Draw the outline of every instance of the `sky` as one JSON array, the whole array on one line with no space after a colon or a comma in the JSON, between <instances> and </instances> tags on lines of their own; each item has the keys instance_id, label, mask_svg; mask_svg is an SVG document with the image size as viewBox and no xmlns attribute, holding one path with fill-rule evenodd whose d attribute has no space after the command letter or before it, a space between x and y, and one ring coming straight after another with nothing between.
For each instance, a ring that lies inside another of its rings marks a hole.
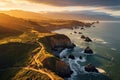
<instances>
[{"instance_id":1,"label":"sky","mask_svg":"<svg viewBox=\"0 0 120 80\"><path fill-rule=\"evenodd\" d=\"M120 0L0 0L0 10L23 10L27 11L40 12L66 12L75 13L82 12L86 12L90 14L101 14L108 15L116 17L120 17Z\"/></svg>"}]
</instances>

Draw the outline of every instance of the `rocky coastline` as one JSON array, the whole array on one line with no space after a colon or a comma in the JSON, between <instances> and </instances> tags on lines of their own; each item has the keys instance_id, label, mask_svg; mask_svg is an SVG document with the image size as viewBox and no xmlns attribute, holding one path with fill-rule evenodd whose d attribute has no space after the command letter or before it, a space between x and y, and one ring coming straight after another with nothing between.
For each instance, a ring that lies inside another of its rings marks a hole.
<instances>
[{"instance_id":1,"label":"rocky coastline","mask_svg":"<svg viewBox=\"0 0 120 80\"><path fill-rule=\"evenodd\" d=\"M43 60L42 63L44 67L54 72L58 75L63 78L66 78L71 77L72 73L73 75L73 72L70 67L70 64L69 64L62 60L61 59L60 53L64 50L66 49L73 50L76 46L70 39L70 38L63 34L54 34L56 35L46 36L43 38L43 44L46 48L48 52L49 52L56 57L50 57ZM83 29L91 27L94 23L83 23L85 24L81 24L81 26L68 28L68 29L72 29L74 28L76 29L81 27L81 30L85 30ZM89 37L83 36L84 37L83 39L87 42L92 42L92 41ZM69 55L68 58L71 59L75 60L75 56L71 55ZM81 34L83 33L79 32L74 31L74 34ZM66 57L67 56L63 56L64 60ZM82 59L81 55L79 58ZM82 36L81 37L82 39ZM89 54L89 51L88 52Z\"/></svg>"},{"instance_id":2,"label":"rocky coastline","mask_svg":"<svg viewBox=\"0 0 120 80\"><path fill-rule=\"evenodd\" d=\"M45 48L46 48L49 53L50 51L50 55L51 54L55 57L51 57L45 58L42 62L43 66L49 70L53 71L54 72L61 77L64 78L70 77L73 72L70 68L70 66L66 63L60 59L60 52L67 48L68 49L73 49L76 45L73 43L71 41L66 35L60 34L57 34L49 36L43 37L42 41L43 39L43 44Z\"/></svg>"},{"instance_id":3,"label":"rocky coastline","mask_svg":"<svg viewBox=\"0 0 120 80\"><path fill-rule=\"evenodd\" d=\"M43 60L42 63L44 67L54 72L58 75L63 78L66 78L71 77L72 73L73 75L73 70L71 70L70 64L69 64L62 60L62 58L66 59L68 58L66 58L67 56L63 56L62 57L61 59L60 53L66 49L71 50L72 50L77 46L73 43L72 42L66 35L61 34L57 34L53 35L44 37L44 41L47 42L47 47L46 44L42 44L47 48L48 48L50 53L56 57L49 57ZM86 65L85 70L87 72L97 72L98 74L97 68L96 70L95 66L90 66L90 67ZM84 54L93 54L92 48L91 50L88 46L84 51ZM75 60L75 56L71 54L70 55L69 54L68 59ZM81 56L78 58L82 60L82 58ZM49 47L48 45L49 43Z\"/></svg>"},{"instance_id":4,"label":"rocky coastline","mask_svg":"<svg viewBox=\"0 0 120 80\"><path fill-rule=\"evenodd\" d=\"M74 60L77 58L75 56L71 54L67 56L62 56L62 58L61 58L60 53L66 49L71 50L72 50L77 46L73 43L71 41L66 35L61 34L57 34L57 36L50 36L52 37L48 39L46 39L50 41L51 47L50 49L53 55L62 60L65 64L69 66L68 68L69 70L68 69L68 73L69 74L65 75L67 73L64 73L65 70L62 72L62 76L61 75L61 74L57 74L60 75L61 77L65 78L67 77L71 77L71 76L73 73L74 72L71 68L69 63L67 63L63 60L62 59L69 59ZM89 67L89 64L85 65L83 73L84 71L90 73L88 72L92 72L99 73L99 72L96 67L91 64ZM85 40L83 41L90 43L88 42L92 42L92 39L86 36L84 36L82 32L80 32L74 31L73 34L77 34L81 34L81 39ZM87 55L91 54L90 55L94 53L92 49L90 47L86 47L84 50L84 54L89 54ZM81 56L79 56L79 59L81 60L84 58ZM85 29L83 26L81 30ZM70 33L71 34L72 36L72 33ZM89 27L91 27L90 25ZM75 28L77 28L76 26ZM62 36L64 37L61 37Z\"/></svg>"}]
</instances>

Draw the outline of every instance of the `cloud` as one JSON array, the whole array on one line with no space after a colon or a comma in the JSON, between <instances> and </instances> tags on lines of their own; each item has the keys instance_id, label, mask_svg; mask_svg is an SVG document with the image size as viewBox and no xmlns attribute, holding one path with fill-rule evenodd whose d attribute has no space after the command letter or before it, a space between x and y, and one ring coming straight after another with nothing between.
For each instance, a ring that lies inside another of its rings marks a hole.
<instances>
[{"instance_id":1,"label":"cloud","mask_svg":"<svg viewBox=\"0 0 120 80\"><path fill-rule=\"evenodd\" d=\"M56 14L56 18L62 18L64 17L68 19L72 19L83 20L81 19L86 20L109 20L113 21L111 20L120 21L120 18L118 17L113 16L110 14L103 12L99 12L90 10L86 10L84 11L69 11L61 12L57 12L47 13L51 16L55 16ZM59 17L57 17L57 16L58 16Z\"/></svg>"},{"instance_id":2,"label":"cloud","mask_svg":"<svg viewBox=\"0 0 120 80\"><path fill-rule=\"evenodd\" d=\"M62 12L71 11L75 13L75 14L79 14L80 12L81 11L88 10L90 11L85 11L87 12L83 14L85 14L89 13L90 15L92 14L97 14L95 13L96 11L98 16L100 14L102 13L100 12L103 12L110 15L118 17L120 16L120 0L0 0L0 10L15 10L15 9L19 10L23 10L35 12L45 11L46 12ZM89 12L91 11L89 10L91 10L95 12ZM77 11L79 12L76 12Z\"/></svg>"},{"instance_id":3,"label":"cloud","mask_svg":"<svg viewBox=\"0 0 120 80\"><path fill-rule=\"evenodd\" d=\"M46 4L57 6L116 6L120 5L120 0L27 0L29 1L37 3L41 3Z\"/></svg>"},{"instance_id":4,"label":"cloud","mask_svg":"<svg viewBox=\"0 0 120 80\"><path fill-rule=\"evenodd\" d=\"M90 10L90 8L95 8L93 10L95 11L108 13L109 14L113 16L120 16L119 11L120 13L120 0L26 0L32 3L42 4L51 5L57 7L61 7L65 9L67 7L71 7L71 9L70 8L67 10L72 10L73 11L77 10L78 11L82 10L82 8L79 7L85 7L83 9Z\"/></svg>"},{"instance_id":5,"label":"cloud","mask_svg":"<svg viewBox=\"0 0 120 80\"><path fill-rule=\"evenodd\" d=\"M117 11L119 10L120 12L120 5L118 6L111 6L104 8L107 9Z\"/></svg>"}]
</instances>

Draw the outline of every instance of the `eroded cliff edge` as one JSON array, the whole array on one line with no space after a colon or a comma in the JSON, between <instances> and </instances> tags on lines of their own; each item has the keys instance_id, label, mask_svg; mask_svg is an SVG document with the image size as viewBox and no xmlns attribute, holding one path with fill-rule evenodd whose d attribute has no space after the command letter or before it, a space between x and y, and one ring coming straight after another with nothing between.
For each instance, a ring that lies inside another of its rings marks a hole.
<instances>
[{"instance_id":1,"label":"eroded cliff edge","mask_svg":"<svg viewBox=\"0 0 120 80\"><path fill-rule=\"evenodd\" d=\"M54 72L61 77L64 77L62 78L66 77L70 77L71 73L72 75L72 70L71 72L69 65L64 62L60 60L59 55L62 50L66 48L70 48L70 49L75 47L73 46L75 46L67 36L62 34L54 34L56 35L46 36L44 37L39 40L40 42L41 40L43 44L46 49L46 51L53 55L52 57L48 57L43 60L42 63L44 67Z\"/></svg>"}]
</instances>

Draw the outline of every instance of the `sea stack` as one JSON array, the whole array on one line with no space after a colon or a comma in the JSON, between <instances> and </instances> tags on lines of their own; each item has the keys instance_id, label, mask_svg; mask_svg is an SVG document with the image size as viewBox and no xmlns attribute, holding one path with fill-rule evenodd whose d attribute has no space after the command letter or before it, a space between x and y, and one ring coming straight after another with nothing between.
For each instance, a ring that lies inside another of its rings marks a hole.
<instances>
[{"instance_id":1,"label":"sea stack","mask_svg":"<svg viewBox=\"0 0 120 80\"><path fill-rule=\"evenodd\" d=\"M84 53L93 54L93 50L89 47L87 47L84 51Z\"/></svg>"},{"instance_id":2,"label":"sea stack","mask_svg":"<svg viewBox=\"0 0 120 80\"><path fill-rule=\"evenodd\" d=\"M82 32L77 33L80 34L82 34Z\"/></svg>"},{"instance_id":3,"label":"sea stack","mask_svg":"<svg viewBox=\"0 0 120 80\"><path fill-rule=\"evenodd\" d=\"M92 42L92 41L89 37L85 37L85 41L88 42Z\"/></svg>"},{"instance_id":4,"label":"sea stack","mask_svg":"<svg viewBox=\"0 0 120 80\"><path fill-rule=\"evenodd\" d=\"M98 73L98 71L95 66L94 66L91 64L87 64L85 67L85 71L90 72L94 72Z\"/></svg>"},{"instance_id":5,"label":"sea stack","mask_svg":"<svg viewBox=\"0 0 120 80\"><path fill-rule=\"evenodd\" d=\"M72 54L67 57L71 59L75 59L75 58Z\"/></svg>"},{"instance_id":6,"label":"sea stack","mask_svg":"<svg viewBox=\"0 0 120 80\"><path fill-rule=\"evenodd\" d=\"M78 32L74 31L75 34Z\"/></svg>"},{"instance_id":7,"label":"sea stack","mask_svg":"<svg viewBox=\"0 0 120 80\"><path fill-rule=\"evenodd\" d=\"M81 38L83 39L87 38L83 35L81 35Z\"/></svg>"}]
</instances>

